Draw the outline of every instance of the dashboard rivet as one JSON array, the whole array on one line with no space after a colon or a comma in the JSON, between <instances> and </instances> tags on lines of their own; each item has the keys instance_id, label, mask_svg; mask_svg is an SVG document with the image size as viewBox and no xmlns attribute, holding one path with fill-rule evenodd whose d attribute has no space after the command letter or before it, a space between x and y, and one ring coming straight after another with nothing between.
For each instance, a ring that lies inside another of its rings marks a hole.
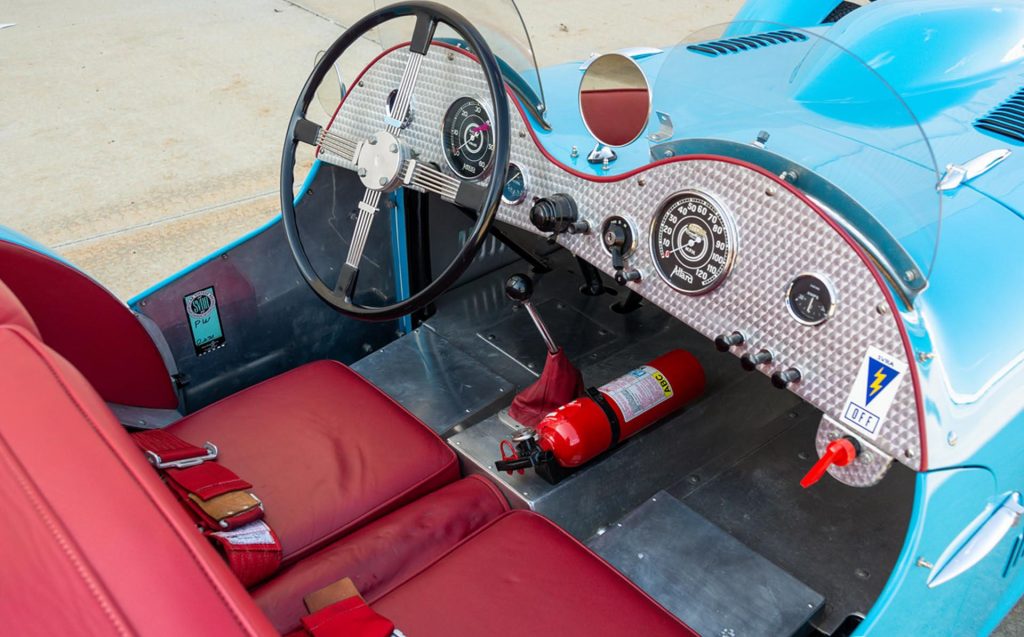
<instances>
[{"instance_id":1,"label":"dashboard rivet","mask_svg":"<svg viewBox=\"0 0 1024 637\"><path fill-rule=\"evenodd\" d=\"M904 278L909 282L915 281L917 277L917 273L912 270L907 270L904 274Z\"/></svg>"},{"instance_id":2,"label":"dashboard rivet","mask_svg":"<svg viewBox=\"0 0 1024 637\"><path fill-rule=\"evenodd\" d=\"M380 185L382 186L386 186L388 182L388 179L385 177L381 177L379 180Z\"/></svg>"},{"instance_id":3,"label":"dashboard rivet","mask_svg":"<svg viewBox=\"0 0 1024 637\"><path fill-rule=\"evenodd\" d=\"M883 303L879 303L876 307L876 312L880 315L886 315L889 310L887 304Z\"/></svg>"},{"instance_id":4,"label":"dashboard rivet","mask_svg":"<svg viewBox=\"0 0 1024 637\"><path fill-rule=\"evenodd\" d=\"M789 182L794 183L798 180L798 175L795 171L787 170L779 174L779 178L783 180Z\"/></svg>"},{"instance_id":5,"label":"dashboard rivet","mask_svg":"<svg viewBox=\"0 0 1024 637\"><path fill-rule=\"evenodd\" d=\"M772 197L776 195L777 191L775 187L773 186L768 186L770 187L766 188L765 193L767 196Z\"/></svg>"},{"instance_id":6,"label":"dashboard rivet","mask_svg":"<svg viewBox=\"0 0 1024 637\"><path fill-rule=\"evenodd\" d=\"M360 80L358 83L359 88L360 87L364 87L365 86L365 82L364 80Z\"/></svg>"},{"instance_id":7,"label":"dashboard rivet","mask_svg":"<svg viewBox=\"0 0 1024 637\"><path fill-rule=\"evenodd\" d=\"M834 432L835 431L830 431L826 436L828 440L833 441L837 439L838 439L838 433Z\"/></svg>"},{"instance_id":8,"label":"dashboard rivet","mask_svg":"<svg viewBox=\"0 0 1024 637\"><path fill-rule=\"evenodd\" d=\"M918 360L923 363L929 361L933 359L935 355L931 352L920 352L918 355Z\"/></svg>"},{"instance_id":9,"label":"dashboard rivet","mask_svg":"<svg viewBox=\"0 0 1024 637\"><path fill-rule=\"evenodd\" d=\"M579 155L579 150L577 146L572 146L571 150L570 155L573 158L577 158Z\"/></svg>"},{"instance_id":10,"label":"dashboard rivet","mask_svg":"<svg viewBox=\"0 0 1024 637\"><path fill-rule=\"evenodd\" d=\"M946 439L948 445L952 447L957 445L958 441L958 437L956 433L951 430L947 435Z\"/></svg>"},{"instance_id":11,"label":"dashboard rivet","mask_svg":"<svg viewBox=\"0 0 1024 637\"><path fill-rule=\"evenodd\" d=\"M453 52L448 52L446 57L448 61L454 61L455 57Z\"/></svg>"},{"instance_id":12,"label":"dashboard rivet","mask_svg":"<svg viewBox=\"0 0 1024 637\"><path fill-rule=\"evenodd\" d=\"M674 152L671 150L665 150L663 153L663 157L668 158L674 156Z\"/></svg>"},{"instance_id":13,"label":"dashboard rivet","mask_svg":"<svg viewBox=\"0 0 1024 637\"><path fill-rule=\"evenodd\" d=\"M389 147L389 152L393 154L398 152L398 148L397 144L391 144Z\"/></svg>"},{"instance_id":14,"label":"dashboard rivet","mask_svg":"<svg viewBox=\"0 0 1024 637\"><path fill-rule=\"evenodd\" d=\"M359 177L365 177L367 174L367 169L365 168L360 168L358 172Z\"/></svg>"},{"instance_id":15,"label":"dashboard rivet","mask_svg":"<svg viewBox=\"0 0 1024 637\"><path fill-rule=\"evenodd\" d=\"M644 177L639 177L637 181L638 185L642 187L646 185L646 181Z\"/></svg>"},{"instance_id":16,"label":"dashboard rivet","mask_svg":"<svg viewBox=\"0 0 1024 637\"><path fill-rule=\"evenodd\" d=\"M526 136L526 131L523 130L519 130L518 132L518 136L521 138L525 138Z\"/></svg>"},{"instance_id":17,"label":"dashboard rivet","mask_svg":"<svg viewBox=\"0 0 1024 637\"><path fill-rule=\"evenodd\" d=\"M915 457L916 454L915 454L914 450L910 449L906 449L905 451L904 449L904 455L907 459L911 459Z\"/></svg>"}]
</instances>

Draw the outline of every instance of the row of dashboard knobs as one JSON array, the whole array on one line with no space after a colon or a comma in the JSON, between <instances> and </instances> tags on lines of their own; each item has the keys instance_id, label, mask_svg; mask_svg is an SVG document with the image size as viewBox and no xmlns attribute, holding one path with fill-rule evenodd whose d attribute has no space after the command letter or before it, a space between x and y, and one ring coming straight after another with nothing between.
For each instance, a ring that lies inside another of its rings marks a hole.
<instances>
[{"instance_id":1,"label":"row of dashboard knobs","mask_svg":"<svg viewBox=\"0 0 1024 637\"><path fill-rule=\"evenodd\" d=\"M756 352L747 352L740 357L740 362L743 369L747 371L754 371L761 365L770 364L774 358L772 352L766 349L762 349ZM781 389L786 389L792 384L800 381L802 376L797 368L792 367L774 372L771 376L771 381L774 386ZM715 340L716 349L722 352L727 352L733 347L745 343L745 337L741 332L735 331L730 333L719 335Z\"/></svg>"}]
</instances>

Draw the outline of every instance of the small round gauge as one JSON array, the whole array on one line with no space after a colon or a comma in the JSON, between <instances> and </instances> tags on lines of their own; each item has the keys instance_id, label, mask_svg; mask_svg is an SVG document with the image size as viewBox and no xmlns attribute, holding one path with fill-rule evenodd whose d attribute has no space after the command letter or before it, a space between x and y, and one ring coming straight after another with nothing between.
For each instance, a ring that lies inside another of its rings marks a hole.
<instances>
[{"instance_id":1,"label":"small round gauge","mask_svg":"<svg viewBox=\"0 0 1024 637\"><path fill-rule=\"evenodd\" d=\"M398 89L396 88L390 92L386 100L386 112L389 118L393 116L393 111L398 94ZM412 98L410 98L410 103L403 121L401 128L407 128L413 119L413 110L414 102Z\"/></svg>"},{"instance_id":2,"label":"small round gauge","mask_svg":"<svg viewBox=\"0 0 1024 637\"><path fill-rule=\"evenodd\" d=\"M507 204L512 205L517 205L522 203L526 198L528 189L526 177L522 169L516 163L509 163L504 189L502 195L502 201Z\"/></svg>"},{"instance_id":3,"label":"small round gauge","mask_svg":"<svg viewBox=\"0 0 1024 637\"><path fill-rule=\"evenodd\" d=\"M801 274L791 281L786 292L786 304L793 317L801 324L812 326L820 325L829 319L835 311L836 297L834 289L828 279L820 275L814 274Z\"/></svg>"},{"instance_id":4,"label":"small round gauge","mask_svg":"<svg viewBox=\"0 0 1024 637\"><path fill-rule=\"evenodd\" d=\"M660 275L670 286L685 294L698 295L709 292L724 280L732 266L735 257L736 233L733 223L726 210L708 195L693 191L684 191L673 195L661 205L653 221L651 235L651 248L653 260Z\"/></svg>"},{"instance_id":5,"label":"small round gauge","mask_svg":"<svg viewBox=\"0 0 1024 637\"><path fill-rule=\"evenodd\" d=\"M494 149L494 139L490 115L482 103L471 97L462 97L453 102L444 116L443 125L443 140L446 160L451 168L460 176L467 179L477 179L485 175L490 167Z\"/></svg>"}]
</instances>

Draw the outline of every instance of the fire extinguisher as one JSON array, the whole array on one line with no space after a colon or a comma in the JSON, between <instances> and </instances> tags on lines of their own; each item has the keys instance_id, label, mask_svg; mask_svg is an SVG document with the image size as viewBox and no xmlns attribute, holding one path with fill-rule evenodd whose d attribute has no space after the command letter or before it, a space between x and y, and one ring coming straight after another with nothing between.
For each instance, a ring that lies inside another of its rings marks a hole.
<instances>
[{"instance_id":1,"label":"fire extinguisher","mask_svg":"<svg viewBox=\"0 0 1024 637\"><path fill-rule=\"evenodd\" d=\"M704 372L698 360L689 352L677 349L669 352L603 386L586 390L586 395L560 407L543 418L532 431L527 430L512 441L502 441L500 450L502 459L496 462L496 469L510 472L534 467L539 475L554 484L577 468L680 408L703 393L705 382Z\"/></svg>"}]
</instances>

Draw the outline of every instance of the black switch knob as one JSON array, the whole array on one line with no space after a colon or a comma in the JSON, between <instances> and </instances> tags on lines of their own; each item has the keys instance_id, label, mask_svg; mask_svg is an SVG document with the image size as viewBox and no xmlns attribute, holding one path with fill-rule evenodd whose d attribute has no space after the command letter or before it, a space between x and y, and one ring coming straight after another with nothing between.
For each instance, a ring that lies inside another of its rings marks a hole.
<instances>
[{"instance_id":1,"label":"black switch knob","mask_svg":"<svg viewBox=\"0 0 1024 637\"><path fill-rule=\"evenodd\" d=\"M621 285L624 285L629 282L641 281L642 277L642 273L636 269L626 270L619 269L615 274L615 281Z\"/></svg>"},{"instance_id":2,"label":"black switch knob","mask_svg":"<svg viewBox=\"0 0 1024 637\"><path fill-rule=\"evenodd\" d=\"M527 301L532 297L533 291L533 284L530 278L522 274L514 274L509 276L505 283L505 294L511 300L517 302L523 302Z\"/></svg>"},{"instance_id":3,"label":"black switch knob","mask_svg":"<svg viewBox=\"0 0 1024 637\"><path fill-rule=\"evenodd\" d=\"M716 337L715 342L716 349L721 352L725 352L729 351L731 347L743 344L745 340L744 335L738 331L733 331L732 333L726 334L722 334Z\"/></svg>"},{"instance_id":4,"label":"black switch knob","mask_svg":"<svg viewBox=\"0 0 1024 637\"><path fill-rule=\"evenodd\" d=\"M557 234L572 232L585 231L586 227L581 227L578 220L579 216L577 206L573 198L569 194L558 193L546 198L538 199L531 209L530 220L541 232Z\"/></svg>"},{"instance_id":5,"label":"black switch knob","mask_svg":"<svg viewBox=\"0 0 1024 637\"><path fill-rule=\"evenodd\" d=\"M786 389L790 384L798 382L801 380L801 372L795 368L789 368L784 370L778 371L772 374L771 379L772 384L777 388L782 389Z\"/></svg>"},{"instance_id":6,"label":"black switch knob","mask_svg":"<svg viewBox=\"0 0 1024 637\"><path fill-rule=\"evenodd\" d=\"M740 360L742 368L747 371L754 371L759 365L769 363L772 361L773 357L772 353L765 349L763 349L753 354L748 352L742 356Z\"/></svg>"}]
</instances>

